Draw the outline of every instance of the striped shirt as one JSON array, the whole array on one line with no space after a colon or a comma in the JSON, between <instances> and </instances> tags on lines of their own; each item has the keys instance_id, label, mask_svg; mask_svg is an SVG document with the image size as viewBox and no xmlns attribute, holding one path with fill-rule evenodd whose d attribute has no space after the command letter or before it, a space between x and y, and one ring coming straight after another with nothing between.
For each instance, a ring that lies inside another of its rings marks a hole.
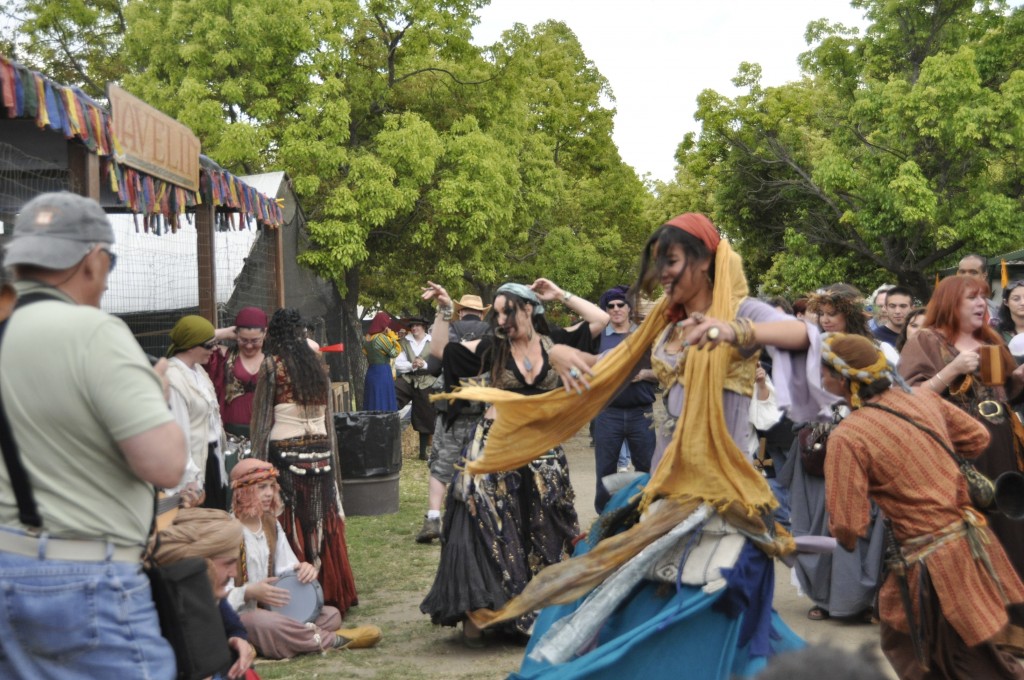
<instances>
[{"instance_id":1,"label":"striped shirt","mask_svg":"<svg viewBox=\"0 0 1024 680\"><path fill-rule=\"evenodd\" d=\"M858 408L830 434L825 469L830 530L842 546L852 549L858 537L865 535L870 519L870 496L892 522L894 536L901 542L938 532L963 519L962 509L970 506L966 483L955 461L930 436L913 425L880 409ZM981 562L973 558L966 536L942 544L924 559L945 618L970 647L991 638L1008 622L1006 609L998 587ZM977 421L926 388L910 394L891 388L876 401L900 412L940 434L952 448L968 459L978 456L988 444L989 434ZM989 527L982 527L988 554L1000 584L1012 603L1024 602L1024 587ZM880 614L885 623L903 632L909 631L896 577L890 573L880 592ZM913 564L907 574L913 604L917 607L918 564Z\"/></svg>"}]
</instances>

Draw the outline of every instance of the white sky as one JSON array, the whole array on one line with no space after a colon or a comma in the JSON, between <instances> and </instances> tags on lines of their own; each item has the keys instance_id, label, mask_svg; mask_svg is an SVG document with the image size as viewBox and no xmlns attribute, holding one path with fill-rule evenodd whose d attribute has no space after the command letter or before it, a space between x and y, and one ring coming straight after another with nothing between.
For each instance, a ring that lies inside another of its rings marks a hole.
<instances>
[{"instance_id":1,"label":"white sky","mask_svg":"<svg viewBox=\"0 0 1024 680\"><path fill-rule=\"evenodd\" d=\"M741 61L757 62L762 66L762 84L776 85L798 79L797 55L807 49L803 36L808 22L824 17L852 26L866 27L859 10L851 8L848 0L494 0L479 12L481 19L473 34L479 45L492 44L516 22L532 27L549 19L564 21L578 38L586 55L609 81L616 99L615 141L625 162L633 166L641 177L647 172L655 179L667 181L674 177L673 153L687 131L699 130L694 117L697 95L708 87L730 97L737 93L731 82Z\"/></svg>"}]
</instances>

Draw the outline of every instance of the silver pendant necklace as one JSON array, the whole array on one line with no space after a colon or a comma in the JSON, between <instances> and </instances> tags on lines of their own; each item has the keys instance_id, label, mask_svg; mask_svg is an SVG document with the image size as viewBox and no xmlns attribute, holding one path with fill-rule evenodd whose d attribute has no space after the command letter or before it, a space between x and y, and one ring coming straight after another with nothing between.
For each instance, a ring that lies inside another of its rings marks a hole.
<instances>
[{"instance_id":1,"label":"silver pendant necklace","mask_svg":"<svg viewBox=\"0 0 1024 680\"><path fill-rule=\"evenodd\" d=\"M529 344L526 350L523 351L522 358L522 362L526 373L532 372L533 367L532 363L529 358L528 354L529 350Z\"/></svg>"}]
</instances>

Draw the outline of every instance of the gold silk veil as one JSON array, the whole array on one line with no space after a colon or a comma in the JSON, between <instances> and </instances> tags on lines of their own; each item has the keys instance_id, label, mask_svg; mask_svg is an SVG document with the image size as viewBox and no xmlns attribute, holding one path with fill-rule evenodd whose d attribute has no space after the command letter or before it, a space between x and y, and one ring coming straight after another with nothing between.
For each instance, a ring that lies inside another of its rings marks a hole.
<instances>
[{"instance_id":1,"label":"gold silk veil","mask_svg":"<svg viewBox=\"0 0 1024 680\"><path fill-rule=\"evenodd\" d=\"M683 410L665 453L643 491L642 508L646 509L643 520L620 534L604 539L587 554L549 567L532 580L523 592L498 612L480 611L471 616L478 625L488 625L551 604L571 602L599 584L606 576L687 517L699 504L708 503L739 528L766 538L758 545L771 555L789 554L794 548L791 537L781 530L771 539L766 519L777 504L769 486L737 447L725 422L722 395L730 357L726 346L712 350L689 350L683 376L686 392ZM512 469L526 464L573 435L603 408L666 327L667 298L662 299L641 326L595 365L590 390L582 395L557 390L540 395L526 396L481 386L466 386L445 397L491 402L498 413L489 433L483 456L467 466L467 473L475 474ZM715 283L708 317L732 320L748 291L740 257L722 239L715 252Z\"/></svg>"}]
</instances>

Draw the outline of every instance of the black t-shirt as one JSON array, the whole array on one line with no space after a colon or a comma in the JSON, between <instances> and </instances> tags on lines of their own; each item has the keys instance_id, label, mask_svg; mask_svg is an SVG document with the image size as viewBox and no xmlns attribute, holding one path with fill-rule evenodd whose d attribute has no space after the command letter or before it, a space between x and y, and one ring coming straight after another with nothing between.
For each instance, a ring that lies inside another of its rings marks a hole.
<instances>
[{"instance_id":1,"label":"black t-shirt","mask_svg":"<svg viewBox=\"0 0 1024 680\"><path fill-rule=\"evenodd\" d=\"M897 331L891 330L888 326L883 324L878 326L873 332L874 335L879 341L888 343L895 347L899 334Z\"/></svg>"}]
</instances>

